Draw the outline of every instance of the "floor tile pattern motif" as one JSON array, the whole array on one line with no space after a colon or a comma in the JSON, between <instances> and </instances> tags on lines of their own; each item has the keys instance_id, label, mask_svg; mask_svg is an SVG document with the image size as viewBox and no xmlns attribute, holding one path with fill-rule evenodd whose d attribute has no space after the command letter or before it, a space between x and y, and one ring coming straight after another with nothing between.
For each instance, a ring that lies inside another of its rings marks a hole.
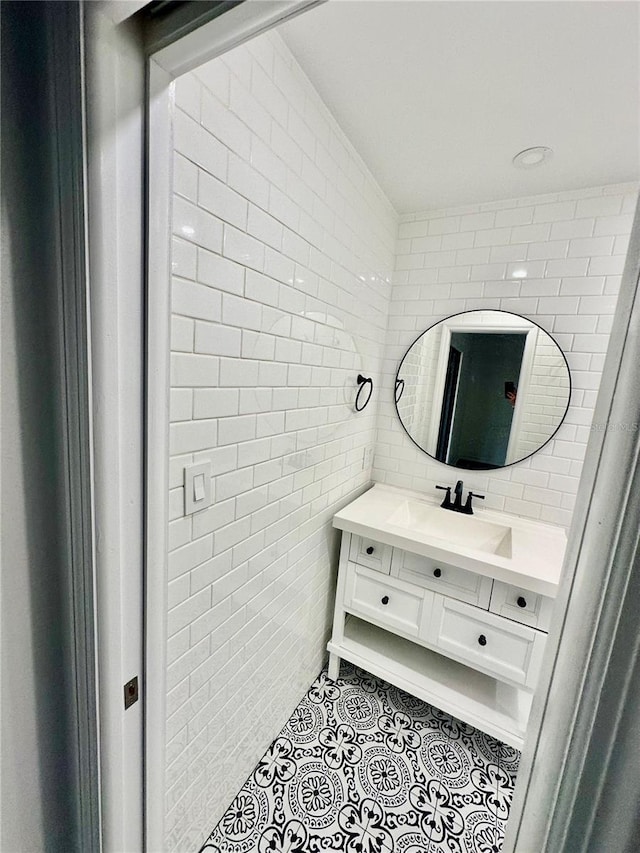
<instances>
[{"instance_id":1,"label":"floor tile pattern motif","mask_svg":"<svg viewBox=\"0 0 640 853\"><path fill-rule=\"evenodd\" d=\"M501 849L520 753L512 748L383 681L343 662L339 681L333 682L322 671L205 843L201 853L319 853L325 851L356 853L497 853Z\"/></svg>"}]
</instances>

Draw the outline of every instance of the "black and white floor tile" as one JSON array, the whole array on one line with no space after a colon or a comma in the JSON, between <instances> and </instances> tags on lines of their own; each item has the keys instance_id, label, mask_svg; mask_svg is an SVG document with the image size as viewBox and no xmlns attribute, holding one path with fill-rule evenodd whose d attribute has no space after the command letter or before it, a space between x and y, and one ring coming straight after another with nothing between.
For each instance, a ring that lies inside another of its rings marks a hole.
<instances>
[{"instance_id":1,"label":"black and white floor tile","mask_svg":"<svg viewBox=\"0 0 640 853\"><path fill-rule=\"evenodd\" d=\"M321 851L355 853L496 853L500 852L520 755L518 751L388 684L343 662L339 681L333 683L324 672L320 674L201 849L210 853L317 853Z\"/></svg>"}]
</instances>

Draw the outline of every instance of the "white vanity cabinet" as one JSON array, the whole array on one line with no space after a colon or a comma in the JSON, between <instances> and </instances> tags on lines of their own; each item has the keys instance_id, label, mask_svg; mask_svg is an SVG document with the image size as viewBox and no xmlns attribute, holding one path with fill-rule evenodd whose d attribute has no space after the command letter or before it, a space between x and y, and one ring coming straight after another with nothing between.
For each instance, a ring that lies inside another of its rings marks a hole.
<instances>
[{"instance_id":1,"label":"white vanity cabinet","mask_svg":"<svg viewBox=\"0 0 640 853\"><path fill-rule=\"evenodd\" d=\"M554 597L541 591L546 586L542 579L520 573L515 584L504 579L510 574L501 570L498 559L493 574L490 566L471 569L467 558L465 567L455 565L455 554L444 561L423 552L431 549L405 535L399 548L392 529L381 524L377 539L373 530L367 535L350 532L347 512L333 522L343 530L332 637L329 644L329 676L336 679L343 658L513 746L522 748L532 697L538 679Z\"/></svg>"}]
</instances>

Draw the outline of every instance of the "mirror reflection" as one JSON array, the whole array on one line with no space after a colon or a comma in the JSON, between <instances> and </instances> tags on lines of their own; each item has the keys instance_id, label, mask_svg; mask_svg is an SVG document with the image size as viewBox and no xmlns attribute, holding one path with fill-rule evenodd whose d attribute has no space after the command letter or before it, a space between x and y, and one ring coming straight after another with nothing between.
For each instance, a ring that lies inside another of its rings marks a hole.
<instances>
[{"instance_id":1,"label":"mirror reflection","mask_svg":"<svg viewBox=\"0 0 640 853\"><path fill-rule=\"evenodd\" d=\"M478 310L455 315L436 324L420 335L408 349L398 369L395 390L396 406L401 423L412 440L424 451L439 461L458 468L479 470L499 468L520 461L540 449L557 431L567 411L570 394L570 374L564 355L552 337L537 325L521 316L501 311Z\"/></svg>"}]
</instances>

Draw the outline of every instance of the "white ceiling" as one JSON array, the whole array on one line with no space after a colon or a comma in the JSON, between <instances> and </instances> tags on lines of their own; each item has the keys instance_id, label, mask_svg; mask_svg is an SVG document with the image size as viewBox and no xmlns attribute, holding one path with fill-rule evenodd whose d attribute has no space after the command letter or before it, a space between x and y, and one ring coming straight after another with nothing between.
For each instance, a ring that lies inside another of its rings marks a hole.
<instances>
[{"instance_id":1,"label":"white ceiling","mask_svg":"<svg viewBox=\"0 0 640 853\"><path fill-rule=\"evenodd\" d=\"M279 32L399 213L403 213L639 179L640 173L639 94L639 4L635 2L539 2L449 2L422 0L332 0L282 26ZM523 171L513 168L511 158L522 149L540 145L552 147L555 156L541 168Z\"/></svg>"}]
</instances>

